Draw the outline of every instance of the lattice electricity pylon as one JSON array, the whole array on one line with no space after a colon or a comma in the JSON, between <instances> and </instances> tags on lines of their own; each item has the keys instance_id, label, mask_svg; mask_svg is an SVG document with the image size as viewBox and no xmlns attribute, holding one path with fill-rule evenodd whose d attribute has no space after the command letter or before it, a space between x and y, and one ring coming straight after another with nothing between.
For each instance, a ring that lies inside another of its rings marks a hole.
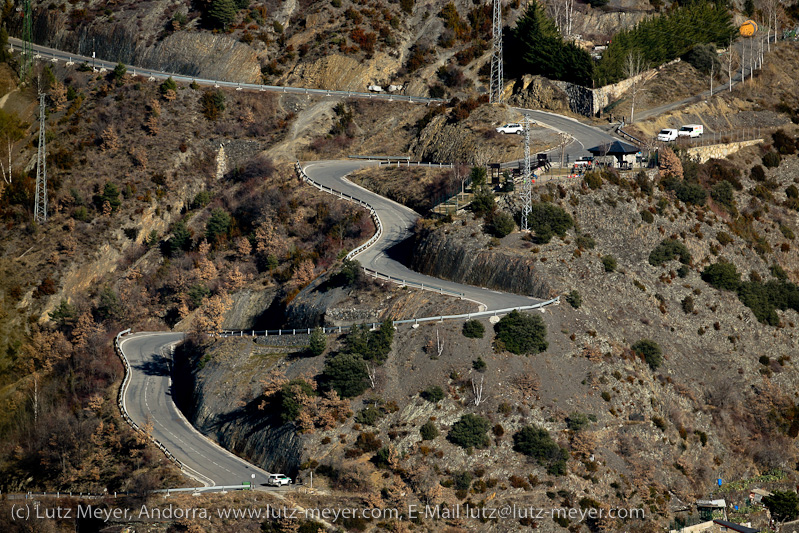
<instances>
[{"instance_id":1,"label":"lattice electricity pylon","mask_svg":"<svg viewBox=\"0 0 799 533\"><path fill-rule=\"evenodd\" d=\"M504 80L503 69L502 16L501 11L501 0L493 0L492 50L491 65L490 98L490 103L500 103L501 101Z\"/></svg>"},{"instance_id":2,"label":"lattice electricity pylon","mask_svg":"<svg viewBox=\"0 0 799 533\"><path fill-rule=\"evenodd\" d=\"M532 180L533 176L532 172L530 156L530 133L529 129L530 123L529 118L525 116L524 125L524 166L522 178L522 186L520 196L522 203L521 226L522 231L529 231L528 217L531 212L532 198Z\"/></svg>"},{"instance_id":3,"label":"lattice electricity pylon","mask_svg":"<svg viewBox=\"0 0 799 533\"><path fill-rule=\"evenodd\" d=\"M48 203L47 190L46 157L45 134L45 94L39 93L40 119L39 141L38 145L37 162L36 184L34 214L34 220L38 223L43 223L47 222L47 207Z\"/></svg>"},{"instance_id":4,"label":"lattice electricity pylon","mask_svg":"<svg viewBox=\"0 0 799 533\"><path fill-rule=\"evenodd\" d=\"M20 73L20 79L23 81L32 70L33 64L32 37L32 10L30 0L24 0L22 12L23 20L23 30L22 35L23 45L21 54Z\"/></svg>"}]
</instances>

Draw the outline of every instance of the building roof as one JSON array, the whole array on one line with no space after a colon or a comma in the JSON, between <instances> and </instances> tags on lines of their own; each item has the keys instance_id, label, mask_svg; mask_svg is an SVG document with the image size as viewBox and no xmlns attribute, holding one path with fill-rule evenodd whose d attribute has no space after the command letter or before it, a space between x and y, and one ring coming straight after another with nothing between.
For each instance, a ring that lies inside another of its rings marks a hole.
<instances>
[{"instance_id":1,"label":"building roof","mask_svg":"<svg viewBox=\"0 0 799 533\"><path fill-rule=\"evenodd\" d=\"M713 520L714 524L720 525L732 531L740 533L760 533L760 530L738 524L724 520Z\"/></svg>"},{"instance_id":2,"label":"building roof","mask_svg":"<svg viewBox=\"0 0 799 533\"><path fill-rule=\"evenodd\" d=\"M750 493L758 495L765 497L768 496L772 496L773 494L772 492L762 489L755 488L750 491Z\"/></svg>"},{"instance_id":3,"label":"building roof","mask_svg":"<svg viewBox=\"0 0 799 533\"><path fill-rule=\"evenodd\" d=\"M713 508L726 508L726 501L723 499L716 499L714 500L696 500L696 507Z\"/></svg>"}]
</instances>

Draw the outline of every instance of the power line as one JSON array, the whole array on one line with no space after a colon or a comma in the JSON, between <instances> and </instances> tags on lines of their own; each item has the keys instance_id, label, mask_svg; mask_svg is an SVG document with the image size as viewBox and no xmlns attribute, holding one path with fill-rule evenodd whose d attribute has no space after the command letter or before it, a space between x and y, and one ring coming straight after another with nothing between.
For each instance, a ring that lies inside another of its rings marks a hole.
<instances>
[{"instance_id":1,"label":"power line","mask_svg":"<svg viewBox=\"0 0 799 533\"><path fill-rule=\"evenodd\" d=\"M23 11L23 29L22 38L23 42L22 57L22 62L20 68L20 79L23 81L32 69L33 63L32 38L32 10L30 0L24 0Z\"/></svg>"},{"instance_id":2,"label":"power line","mask_svg":"<svg viewBox=\"0 0 799 533\"><path fill-rule=\"evenodd\" d=\"M491 67L490 94L490 103L501 103L504 80L503 67L503 57L501 0L493 0L492 48Z\"/></svg>"},{"instance_id":3,"label":"power line","mask_svg":"<svg viewBox=\"0 0 799 533\"><path fill-rule=\"evenodd\" d=\"M46 223L48 218L47 212L48 208L46 163L45 116L45 93L39 93L40 119L40 124L37 160L36 184L34 214L34 220L38 223Z\"/></svg>"},{"instance_id":4,"label":"power line","mask_svg":"<svg viewBox=\"0 0 799 533\"><path fill-rule=\"evenodd\" d=\"M530 155L530 122L529 117L525 116L524 123L524 166L522 178L522 187L520 197L522 201L521 231L529 231L528 217L531 212L532 196L532 173Z\"/></svg>"}]
</instances>

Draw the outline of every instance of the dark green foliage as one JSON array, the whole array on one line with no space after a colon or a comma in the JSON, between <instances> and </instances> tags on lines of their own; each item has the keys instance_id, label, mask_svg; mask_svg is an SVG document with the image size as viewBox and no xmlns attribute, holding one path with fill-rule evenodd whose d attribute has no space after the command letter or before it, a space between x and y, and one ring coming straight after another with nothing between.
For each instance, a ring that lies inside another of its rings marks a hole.
<instances>
[{"instance_id":1,"label":"dark green foliage","mask_svg":"<svg viewBox=\"0 0 799 533\"><path fill-rule=\"evenodd\" d=\"M708 75L712 72L719 74L721 65L716 52L716 46L711 43L708 44L699 44L690 49L687 53L683 54L682 59L703 73Z\"/></svg>"},{"instance_id":2,"label":"dark green foliage","mask_svg":"<svg viewBox=\"0 0 799 533\"><path fill-rule=\"evenodd\" d=\"M606 255L601 258L605 272L612 272L616 270L617 266L617 262L615 258L610 255Z\"/></svg>"},{"instance_id":3,"label":"dark green foliage","mask_svg":"<svg viewBox=\"0 0 799 533\"><path fill-rule=\"evenodd\" d=\"M126 66L123 63L119 62L115 67L112 73L112 77L115 82L119 85L123 83L127 70Z\"/></svg>"},{"instance_id":4,"label":"dark green foliage","mask_svg":"<svg viewBox=\"0 0 799 533\"><path fill-rule=\"evenodd\" d=\"M729 290L736 290L740 283L740 274L732 263L720 261L720 262L707 266L703 271L701 275L703 280L715 288Z\"/></svg>"},{"instance_id":5,"label":"dark green foliage","mask_svg":"<svg viewBox=\"0 0 799 533\"><path fill-rule=\"evenodd\" d=\"M483 357L478 357L478 359L473 361L472 363L473 369L481 372L485 370L487 366L485 362L482 358Z\"/></svg>"},{"instance_id":6,"label":"dark green foliage","mask_svg":"<svg viewBox=\"0 0 799 533\"><path fill-rule=\"evenodd\" d=\"M651 67L655 67L680 56L699 43L728 43L735 32L730 12L723 5L699 0L686 6L677 8L665 15L645 19L633 28L624 30L617 33L595 69L595 80L599 86L617 82L624 79L624 62L631 52L640 52L644 63Z\"/></svg>"},{"instance_id":7,"label":"dark green foliage","mask_svg":"<svg viewBox=\"0 0 799 533\"><path fill-rule=\"evenodd\" d=\"M601 173L598 171L590 171L585 174L584 179L585 184L591 189L594 190L601 189L603 181Z\"/></svg>"},{"instance_id":8,"label":"dark green foliage","mask_svg":"<svg viewBox=\"0 0 799 533\"><path fill-rule=\"evenodd\" d=\"M429 421L420 427L420 434L423 440L427 441L436 439L435 438L439 436L439 432L435 425L432 421Z\"/></svg>"},{"instance_id":9,"label":"dark green foliage","mask_svg":"<svg viewBox=\"0 0 799 533\"><path fill-rule=\"evenodd\" d=\"M678 199L686 203L702 206L705 205L707 198L707 193L703 187L699 183L686 181L680 181L674 190Z\"/></svg>"},{"instance_id":10,"label":"dark green foliage","mask_svg":"<svg viewBox=\"0 0 799 533\"><path fill-rule=\"evenodd\" d=\"M769 269L770 273L778 280L783 281L787 281L788 277L787 274L781 266L777 264L773 264Z\"/></svg>"},{"instance_id":11,"label":"dark green foliage","mask_svg":"<svg viewBox=\"0 0 799 533\"><path fill-rule=\"evenodd\" d=\"M642 221L648 223L653 223L654 221L654 216L651 212L646 209L645 209L643 210L642 210L640 214L641 214Z\"/></svg>"},{"instance_id":12,"label":"dark green foliage","mask_svg":"<svg viewBox=\"0 0 799 533\"><path fill-rule=\"evenodd\" d=\"M772 151L770 151L762 156L763 165L767 168L778 168L781 162L781 157L779 153Z\"/></svg>"},{"instance_id":13,"label":"dark green foliage","mask_svg":"<svg viewBox=\"0 0 799 533\"><path fill-rule=\"evenodd\" d=\"M197 193L191 204L191 209L202 209L210 203L212 196L210 192L204 190Z\"/></svg>"},{"instance_id":14,"label":"dark green foliage","mask_svg":"<svg viewBox=\"0 0 799 533\"><path fill-rule=\"evenodd\" d=\"M486 433L490 427L490 422L486 419L480 416L472 414L464 414L458 421L454 423L448 434L447 439L454 444L466 448L472 447L477 448L482 448L488 446L490 440Z\"/></svg>"},{"instance_id":15,"label":"dark green foliage","mask_svg":"<svg viewBox=\"0 0 799 533\"><path fill-rule=\"evenodd\" d=\"M382 446L382 442L374 432L364 432L359 434L356 440L355 445L357 448L366 453L378 451Z\"/></svg>"},{"instance_id":16,"label":"dark green foliage","mask_svg":"<svg viewBox=\"0 0 799 533\"><path fill-rule=\"evenodd\" d=\"M638 186L643 193L650 195L653 191L653 186L651 181L647 175L644 171L639 171L636 175L635 181Z\"/></svg>"},{"instance_id":17,"label":"dark green foliage","mask_svg":"<svg viewBox=\"0 0 799 533\"><path fill-rule=\"evenodd\" d=\"M780 129L771 134L774 142L774 147L778 152L779 154L786 155L790 155L795 153L797 149L797 142L790 135L786 134L784 130Z\"/></svg>"},{"instance_id":18,"label":"dark green foliage","mask_svg":"<svg viewBox=\"0 0 799 533\"><path fill-rule=\"evenodd\" d=\"M792 199L799 199L799 189L794 185L792 184L787 187L786 188L785 193L787 198Z\"/></svg>"},{"instance_id":19,"label":"dark green foliage","mask_svg":"<svg viewBox=\"0 0 799 533\"><path fill-rule=\"evenodd\" d=\"M382 323L379 329L372 331L364 324L358 326L354 326L346 338L346 349L348 353L356 354L365 360L382 364L386 359L391 350L395 329L391 322L387 320Z\"/></svg>"},{"instance_id":20,"label":"dark green foliage","mask_svg":"<svg viewBox=\"0 0 799 533\"><path fill-rule=\"evenodd\" d=\"M630 347L636 353L642 355L652 370L656 369L662 364L663 358L662 351L659 345L655 341L648 339L641 339Z\"/></svg>"},{"instance_id":21,"label":"dark green foliage","mask_svg":"<svg viewBox=\"0 0 799 533\"><path fill-rule=\"evenodd\" d=\"M174 226L172 230L171 237L167 243L167 255L173 256L177 254L178 252L188 250L191 244L191 234L184 222L180 219Z\"/></svg>"},{"instance_id":22,"label":"dark green foliage","mask_svg":"<svg viewBox=\"0 0 799 533\"><path fill-rule=\"evenodd\" d=\"M372 460L375 465L380 468L390 468L390 459L391 451L389 447L383 447L378 450L376 454Z\"/></svg>"},{"instance_id":23,"label":"dark green foliage","mask_svg":"<svg viewBox=\"0 0 799 533\"><path fill-rule=\"evenodd\" d=\"M792 490L784 491L775 490L771 496L767 496L763 498L763 502L766 507L778 522L790 521L796 519L799 515L799 495Z\"/></svg>"},{"instance_id":24,"label":"dark green foliage","mask_svg":"<svg viewBox=\"0 0 799 533\"><path fill-rule=\"evenodd\" d=\"M659 266L670 260L677 259L684 264L690 264L692 259L690 253L683 243L670 239L665 239L649 254L648 262L654 266Z\"/></svg>"},{"instance_id":25,"label":"dark green foliage","mask_svg":"<svg viewBox=\"0 0 799 533\"><path fill-rule=\"evenodd\" d=\"M470 209L478 216L483 216L494 211L496 208L495 197L491 188L485 185L480 185L482 186L473 187L473 196L470 205Z\"/></svg>"},{"instance_id":26,"label":"dark green foliage","mask_svg":"<svg viewBox=\"0 0 799 533\"><path fill-rule=\"evenodd\" d=\"M483 338L485 330L484 325L478 320L470 320L465 322L463 326L462 333L465 337L470 338Z\"/></svg>"},{"instance_id":27,"label":"dark green foliage","mask_svg":"<svg viewBox=\"0 0 799 533\"><path fill-rule=\"evenodd\" d=\"M567 428L572 431L578 432L587 427L590 421L589 416L583 413L578 412L570 413L566 419Z\"/></svg>"},{"instance_id":28,"label":"dark green foliage","mask_svg":"<svg viewBox=\"0 0 799 533\"><path fill-rule=\"evenodd\" d=\"M345 259L341 269L336 277L339 285L353 286L361 280L363 276L363 271L360 263L356 260Z\"/></svg>"},{"instance_id":29,"label":"dark green foliage","mask_svg":"<svg viewBox=\"0 0 799 533\"><path fill-rule=\"evenodd\" d=\"M553 22L547 15L543 4L532 1L511 31L510 44L515 53L507 58L510 71L541 75L551 79L567 81L582 85L591 85L593 63L589 54L581 48L570 42L565 42Z\"/></svg>"},{"instance_id":30,"label":"dark green foliage","mask_svg":"<svg viewBox=\"0 0 799 533\"><path fill-rule=\"evenodd\" d=\"M200 98L201 111L206 118L210 120L217 120L226 107L226 99L224 93L220 90L206 90Z\"/></svg>"},{"instance_id":31,"label":"dark green foliage","mask_svg":"<svg viewBox=\"0 0 799 533\"><path fill-rule=\"evenodd\" d=\"M77 312L75 307L69 304L67 300L63 299L60 302L59 306L49 313L49 316L59 330L63 330L71 326L77 316Z\"/></svg>"},{"instance_id":32,"label":"dark green foliage","mask_svg":"<svg viewBox=\"0 0 799 533\"><path fill-rule=\"evenodd\" d=\"M160 93L165 94L171 91L175 91L176 93L178 87L176 83L172 77L168 77L159 87Z\"/></svg>"},{"instance_id":33,"label":"dark green foliage","mask_svg":"<svg viewBox=\"0 0 799 533\"><path fill-rule=\"evenodd\" d=\"M575 288L566 295L565 300L575 309L580 307L582 302L580 294Z\"/></svg>"},{"instance_id":34,"label":"dark green foliage","mask_svg":"<svg viewBox=\"0 0 799 533\"><path fill-rule=\"evenodd\" d=\"M302 404L300 400L302 396L313 397L317 395L316 391L304 380L300 379L295 379L283 385L279 393L280 396L279 401L281 410L280 414L281 420L285 423L295 421L299 415L302 409Z\"/></svg>"},{"instance_id":35,"label":"dark green foliage","mask_svg":"<svg viewBox=\"0 0 799 533\"><path fill-rule=\"evenodd\" d=\"M489 229L493 235L499 238L507 236L514 230L515 226L513 218L510 214L503 212L496 212L491 218Z\"/></svg>"},{"instance_id":36,"label":"dark green foliage","mask_svg":"<svg viewBox=\"0 0 799 533\"><path fill-rule=\"evenodd\" d=\"M123 307L117 295L110 287L106 286L103 289L100 294L99 301L95 313L99 321L112 320L116 320L122 318L123 311Z\"/></svg>"},{"instance_id":37,"label":"dark green foliage","mask_svg":"<svg viewBox=\"0 0 799 533\"><path fill-rule=\"evenodd\" d=\"M568 459L568 451L560 447L550 436L547 430L543 428L532 426L526 426L513 435L514 446L514 450L531 457L537 461L539 465L546 467L549 474L556 475L564 475L566 472L566 463Z\"/></svg>"},{"instance_id":38,"label":"dark green foliage","mask_svg":"<svg viewBox=\"0 0 799 533\"><path fill-rule=\"evenodd\" d=\"M694 310L694 300L692 296L688 295L682 300L681 304L683 311L687 314L691 314Z\"/></svg>"},{"instance_id":39,"label":"dark green foliage","mask_svg":"<svg viewBox=\"0 0 799 533\"><path fill-rule=\"evenodd\" d=\"M738 297L743 304L750 308L755 316L761 323L775 326L779 324L779 318L776 312L777 309L782 310L793 309L799 312L799 287L795 284L778 278L764 283L756 281L741 282L737 288Z\"/></svg>"},{"instance_id":40,"label":"dark green foliage","mask_svg":"<svg viewBox=\"0 0 799 533\"><path fill-rule=\"evenodd\" d=\"M230 24L234 21L237 11L236 5L234 0L211 0L210 4L205 14L209 25L216 28L223 28Z\"/></svg>"},{"instance_id":41,"label":"dark green foliage","mask_svg":"<svg viewBox=\"0 0 799 533\"><path fill-rule=\"evenodd\" d=\"M426 389L420 393L421 397L428 401L432 403L436 403L444 399L445 395L443 389L439 386L431 386Z\"/></svg>"},{"instance_id":42,"label":"dark green foliage","mask_svg":"<svg viewBox=\"0 0 799 533\"><path fill-rule=\"evenodd\" d=\"M735 200L733 192L733 185L728 181L719 181L711 190L711 196L716 203L719 204L731 212L736 212Z\"/></svg>"},{"instance_id":43,"label":"dark green foliage","mask_svg":"<svg viewBox=\"0 0 799 533\"><path fill-rule=\"evenodd\" d=\"M104 203L108 202L112 210L115 211L118 209L122 202L120 198L120 191L116 184L110 182L106 182L102 195L96 198L96 202L101 210Z\"/></svg>"},{"instance_id":44,"label":"dark green foliage","mask_svg":"<svg viewBox=\"0 0 799 533\"><path fill-rule=\"evenodd\" d=\"M415 1L413 0L400 0L400 6L403 12L404 12L408 14L412 14Z\"/></svg>"},{"instance_id":45,"label":"dark green foliage","mask_svg":"<svg viewBox=\"0 0 799 533\"><path fill-rule=\"evenodd\" d=\"M497 340L501 342L505 349L516 354L538 353L546 350L548 346L546 339L546 326L542 318L538 315L524 314L515 310L505 316L494 326Z\"/></svg>"},{"instance_id":46,"label":"dark green foliage","mask_svg":"<svg viewBox=\"0 0 799 533\"><path fill-rule=\"evenodd\" d=\"M686 278L690 271L688 265L683 264L678 268L677 273L680 278Z\"/></svg>"},{"instance_id":47,"label":"dark green foliage","mask_svg":"<svg viewBox=\"0 0 799 533\"><path fill-rule=\"evenodd\" d=\"M758 182L762 182L766 180L766 176L763 167L759 165L755 165L750 171L750 175L753 180Z\"/></svg>"},{"instance_id":48,"label":"dark green foliage","mask_svg":"<svg viewBox=\"0 0 799 533\"><path fill-rule=\"evenodd\" d=\"M744 4L743 11L746 16L750 18L754 16L756 11L755 5L753 0L745 0Z\"/></svg>"},{"instance_id":49,"label":"dark green foliage","mask_svg":"<svg viewBox=\"0 0 799 533\"><path fill-rule=\"evenodd\" d=\"M469 181L473 187L478 187L482 186L486 184L487 176L487 169L483 166L475 166L470 169Z\"/></svg>"},{"instance_id":50,"label":"dark green foliage","mask_svg":"<svg viewBox=\"0 0 799 533\"><path fill-rule=\"evenodd\" d=\"M324 332L321 327L315 327L310 336L309 343L309 350L313 356L317 356L321 355L324 351L326 347L327 338Z\"/></svg>"},{"instance_id":51,"label":"dark green foliage","mask_svg":"<svg viewBox=\"0 0 799 533\"><path fill-rule=\"evenodd\" d=\"M325 365L320 380L322 387L326 390L334 390L343 398L349 398L358 396L364 392L368 387L366 366L363 360L359 356L348 353L343 353L326 358Z\"/></svg>"},{"instance_id":52,"label":"dark green foliage","mask_svg":"<svg viewBox=\"0 0 799 533\"><path fill-rule=\"evenodd\" d=\"M356 414L355 422L365 425L374 425L378 419L383 415L382 411L377 408L373 405L369 405Z\"/></svg>"},{"instance_id":53,"label":"dark green foliage","mask_svg":"<svg viewBox=\"0 0 799 533\"><path fill-rule=\"evenodd\" d=\"M723 231L719 231L716 237L717 237L718 242L723 246L725 246L733 242L733 240L732 236L728 233Z\"/></svg>"},{"instance_id":54,"label":"dark green foliage","mask_svg":"<svg viewBox=\"0 0 799 533\"><path fill-rule=\"evenodd\" d=\"M787 226L781 224L779 229L785 238L791 240L795 239L795 235L792 229Z\"/></svg>"},{"instance_id":55,"label":"dark green foliage","mask_svg":"<svg viewBox=\"0 0 799 533\"><path fill-rule=\"evenodd\" d=\"M231 218L229 213L222 208L216 208L211 211L211 216L206 225L206 229L205 236L209 243L216 243L221 238L226 237L231 225Z\"/></svg>"},{"instance_id":56,"label":"dark green foliage","mask_svg":"<svg viewBox=\"0 0 799 533\"><path fill-rule=\"evenodd\" d=\"M463 471L458 473L453 476L454 486L455 489L465 491L469 489L471 485L473 479L472 474L466 471Z\"/></svg>"},{"instance_id":57,"label":"dark green foliage","mask_svg":"<svg viewBox=\"0 0 799 533\"><path fill-rule=\"evenodd\" d=\"M192 309L195 309L202 305L203 300L211 295L211 291L204 285L199 283L190 287L187 291L187 295Z\"/></svg>"},{"instance_id":58,"label":"dark green foliage","mask_svg":"<svg viewBox=\"0 0 799 533\"><path fill-rule=\"evenodd\" d=\"M580 234L576 239L576 243L579 248L584 249L592 249L596 246L596 241L588 234Z\"/></svg>"},{"instance_id":59,"label":"dark green foliage","mask_svg":"<svg viewBox=\"0 0 799 533\"><path fill-rule=\"evenodd\" d=\"M542 243L548 243L553 234L564 237L568 229L573 228L574 222L571 216L561 208L555 205L548 203L534 203L528 218L529 228L535 232L537 240Z\"/></svg>"}]
</instances>

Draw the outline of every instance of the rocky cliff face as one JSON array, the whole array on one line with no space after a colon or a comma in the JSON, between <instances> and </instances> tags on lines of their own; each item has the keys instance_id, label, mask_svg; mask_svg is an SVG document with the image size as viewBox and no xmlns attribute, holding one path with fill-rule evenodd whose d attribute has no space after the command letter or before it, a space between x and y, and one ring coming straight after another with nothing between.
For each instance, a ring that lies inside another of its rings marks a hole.
<instances>
[{"instance_id":1,"label":"rocky cliff face","mask_svg":"<svg viewBox=\"0 0 799 533\"><path fill-rule=\"evenodd\" d=\"M40 44L90 57L94 51L98 59L114 61L206 79L254 83L260 82L260 67L257 55L253 49L225 35L202 32L177 32L158 39L164 26L163 10L154 9L142 11L142 16L130 21L122 17L117 22L100 19L71 28L68 19L56 10L40 11L35 14L34 41Z\"/></svg>"},{"instance_id":2,"label":"rocky cliff face","mask_svg":"<svg viewBox=\"0 0 799 533\"><path fill-rule=\"evenodd\" d=\"M191 423L200 431L228 449L270 472L280 472L293 476L299 468L302 452L302 437L296 433L293 424L281 424L276 414L259 408L261 388L260 379L277 358L295 349L287 346L262 346L248 338L234 338L213 344L202 356L177 352L174 374L175 400ZM283 337L288 342L299 342L297 337ZM270 339L270 344L276 343L276 339Z\"/></svg>"},{"instance_id":3,"label":"rocky cliff face","mask_svg":"<svg viewBox=\"0 0 799 533\"><path fill-rule=\"evenodd\" d=\"M487 238L482 235L470 237L471 228L453 229L440 228L421 235L417 240L411 262L411 268L425 274L463 283L542 298L551 298L551 290L544 277L539 275L531 259L492 252L486 245Z\"/></svg>"}]
</instances>

